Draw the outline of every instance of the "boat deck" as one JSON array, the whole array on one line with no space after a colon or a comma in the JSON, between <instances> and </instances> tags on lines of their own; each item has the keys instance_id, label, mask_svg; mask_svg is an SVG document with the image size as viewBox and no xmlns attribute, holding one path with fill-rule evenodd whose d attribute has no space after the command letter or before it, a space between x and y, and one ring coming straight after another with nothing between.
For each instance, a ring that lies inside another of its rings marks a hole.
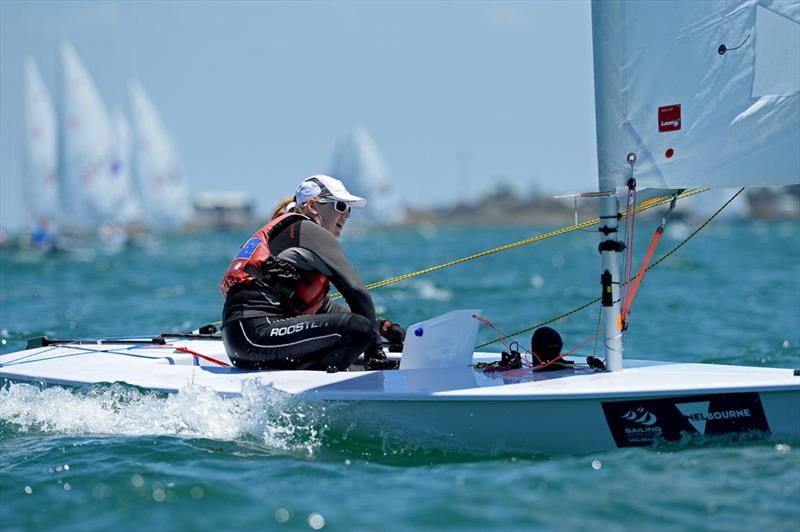
<instances>
[{"instance_id":1,"label":"boat deck","mask_svg":"<svg viewBox=\"0 0 800 532\"><path fill-rule=\"evenodd\" d=\"M224 366L179 350L186 349L226 364L229 360L219 340L172 340L166 345L155 345L151 343L57 345L0 355L0 377L15 381L42 382L46 384L74 385L119 382L169 393L176 392L190 384L208 387L223 395L241 395L244 383L261 383L287 393L328 400L536 400L640 397L705 393L800 390L800 377L789 369L718 365L625 359L625 370L618 373L596 372L575 358L575 367L554 371L533 371L526 368L500 372L486 372L471 367L440 369L410 369L386 371L359 371L357 365L354 370L335 373L315 371L246 371ZM474 353L474 362L497 361L498 353Z\"/></svg>"}]
</instances>

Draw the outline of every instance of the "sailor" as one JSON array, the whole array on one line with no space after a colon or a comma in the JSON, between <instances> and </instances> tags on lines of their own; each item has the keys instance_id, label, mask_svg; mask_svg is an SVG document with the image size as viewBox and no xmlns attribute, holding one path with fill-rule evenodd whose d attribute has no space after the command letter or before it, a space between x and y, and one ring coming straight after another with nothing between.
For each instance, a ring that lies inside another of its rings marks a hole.
<instances>
[{"instance_id":1,"label":"sailor","mask_svg":"<svg viewBox=\"0 0 800 532\"><path fill-rule=\"evenodd\" d=\"M55 246L55 234L51 227L49 218L45 216L42 216L37 219L37 222L31 234L31 243L33 248L37 251L45 252L53 250Z\"/></svg>"},{"instance_id":2,"label":"sailor","mask_svg":"<svg viewBox=\"0 0 800 532\"><path fill-rule=\"evenodd\" d=\"M314 175L302 181L293 197L288 197L278 204L270 221L244 243L229 265L220 285L224 297L222 338L227 352L234 366L244 369L272 369L345 370L364 352L365 369L394 369L398 364L387 358L381 346L383 337L394 347L402 344L406 332L399 325L377 317L371 297L360 277L344 254L338 240L353 208L364 207L367 200L350 193L340 180L324 175ZM347 306L333 302L327 294L332 283L346 301Z\"/></svg>"}]
</instances>

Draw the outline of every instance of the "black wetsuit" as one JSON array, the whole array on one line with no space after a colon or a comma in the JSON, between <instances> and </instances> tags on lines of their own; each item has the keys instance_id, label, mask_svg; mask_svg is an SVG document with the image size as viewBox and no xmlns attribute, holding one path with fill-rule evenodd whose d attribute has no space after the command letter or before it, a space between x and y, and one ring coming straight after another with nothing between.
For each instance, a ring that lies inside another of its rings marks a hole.
<instances>
[{"instance_id":1,"label":"black wetsuit","mask_svg":"<svg viewBox=\"0 0 800 532\"><path fill-rule=\"evenodd\" d=\"M284 291L267 281L258 281L233 287L227 295L223 310L223 340L228 354L234 366L245 369L304 369L325 370L332 366L344 371L362 353L380 340L372 299L364 284L344 254L339 242L330 232L308 219L299 219L269 236L270 255L299 269L320 272L334 285L344 298L350 308L333 302L327 295L317 313L312 315L298 315L281 295Z\"/></svg>"}]
</instances>

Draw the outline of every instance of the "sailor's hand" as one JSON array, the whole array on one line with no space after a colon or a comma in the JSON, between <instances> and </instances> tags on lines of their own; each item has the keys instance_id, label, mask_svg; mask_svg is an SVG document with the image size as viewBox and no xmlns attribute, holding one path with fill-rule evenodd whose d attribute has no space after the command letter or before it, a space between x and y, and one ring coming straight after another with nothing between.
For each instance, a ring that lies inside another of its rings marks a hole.
<instances>
[{"instance_id":1,"label":"sailor's hand","mask_svg":"<svg viewBox=\"0 0 800 532\"><path fill-rule=\"evenodd\" d=\"M398 369L399 363L388 358L379 344L372 344L364 353L364 370L385 370Z\"/></svg>"},{"instance_id":2,"label":"sailor's hand","mask_svg":"<svg viewBox=\"0 0 800 532\"><path fill-rule=\"evenodd\" d=\"M377 318L380 335L388 341L389 345L389 350L392 352L402 351L403 343L405 338L406 332L404 328L397 324L379 317L378 320Z\"/></svg>"}]
</instances>

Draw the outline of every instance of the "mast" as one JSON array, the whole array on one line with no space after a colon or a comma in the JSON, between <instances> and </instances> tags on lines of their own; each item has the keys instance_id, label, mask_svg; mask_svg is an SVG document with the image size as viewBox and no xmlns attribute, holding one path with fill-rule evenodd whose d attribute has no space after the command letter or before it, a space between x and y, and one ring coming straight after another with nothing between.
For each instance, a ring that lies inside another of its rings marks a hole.
<instances>
[{"instance_id":1,"label":"mast","mask_svg":"<svg viewBox=\"0 0 800 532\"><path fill-rule=\"evenodd\" d=\"M599 247L602 265L601 282L602 291L601 302L604 344L605 348L605 367L610 371L619 371L623 369L622 358L623 353L621 316L619 255L625 246L617 239L618 229L619 206L616 195L612 192L600 198L600 223L601 241Z\"/></svg>"}]
</instances>

